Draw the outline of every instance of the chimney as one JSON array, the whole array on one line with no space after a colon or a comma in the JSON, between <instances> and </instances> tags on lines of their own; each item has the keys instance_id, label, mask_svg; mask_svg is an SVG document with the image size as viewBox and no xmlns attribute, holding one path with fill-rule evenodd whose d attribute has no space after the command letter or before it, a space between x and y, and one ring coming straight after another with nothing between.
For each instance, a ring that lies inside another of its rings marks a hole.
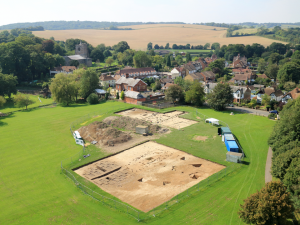
<instances>
[{"instance_id":1,"label":"chimney","mask_svg":"<svg viewBox=\"0 0 300 225\"><path fill-rule=\"evenodd\" d=\"M127 72L125 76L127 78L129 78L129 74Z\"/></svg>"}]
</instances>

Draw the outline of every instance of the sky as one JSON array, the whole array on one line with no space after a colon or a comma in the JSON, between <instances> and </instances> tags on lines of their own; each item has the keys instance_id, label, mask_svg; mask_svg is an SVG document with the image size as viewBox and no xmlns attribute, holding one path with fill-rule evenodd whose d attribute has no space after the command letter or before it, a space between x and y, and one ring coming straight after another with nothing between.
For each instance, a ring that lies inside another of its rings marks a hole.
<instances>
[{"instance_id":1,"label":"sky","mask_svg":"<svg viewBox=\"0 0 300 225\"><path fill-rule=\"evenodd\" d=\"M253 0L249 1L231 0L146 0L65 0L9 0L5 1L1 1L0 25L4 25L14 23L30 22L53 21L58 21L62 20L69 21L104 21L127 22L174 22L197 23L206 22L229 23L254 22L258 23L273 22L291 23L300 22L300 14L298 13L300 6L300 0Z\"/></svg>"}]
</instances>

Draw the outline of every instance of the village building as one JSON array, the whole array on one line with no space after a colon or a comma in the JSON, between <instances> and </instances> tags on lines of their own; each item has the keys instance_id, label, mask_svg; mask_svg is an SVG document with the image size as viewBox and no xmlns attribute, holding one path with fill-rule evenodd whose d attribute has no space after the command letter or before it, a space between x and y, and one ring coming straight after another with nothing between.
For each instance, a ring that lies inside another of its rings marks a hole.
<instances>
[{"instance_id":1,"label":"village building","mask_svg":"<svg viewBox=\"0 0 300 225\"><path fill-rule=\"evenodd\" d=\"M216 77L216 75L211 71L204 71L200 73L202 75L204 83L205 82L214 82Z\"/></svg>"},{"instance_id":2,"label":"village building","mask_svg":"<svg viewBox=\"0 0 300 225\"><path fill-rule=\"evenodd\" d=\"M194 81L204 82L204 77L200 74L202 73L197 72L195 73L189 74L183 79L188 80L193 82Z\"/></svg>"},{"instance_id":3,"label":"village building","mask_svg":"<svg viewBox=\"0 0 300 225\"><path fill-rule=\"evenodd\" d=\"M281 101L282 98L284 94L283 93L280 89L276 89L275 87L267 87L264 89L264 93L272 98L271 99L271 100L280 101Z\"/></svg>"},{"instance_id":4,"label":"village building","mask_svg":"<svg viewBox=\"0 0 300 225\"><path fill-rule=\"evenodd\" d=\"M237 57L236 55L233 59L233 62L232 67L235 68L246 68L247 66L247 58L245 56L241 57L239 53Z\"/></svg>"},{"instance_id":5,"label":"village building","mask_svg":"<svg viewBox=\"0 0 300 225\"><path fill-rule=\"evenodd\" d=\"M128 91L143 92L147 91L147 84L143 81L140 79L128 78L128 75L125 76L127 77L122 77L116 81L115 86L116 84L116 90L120 92L123 91Z\"/></svg>"},{"instance_id":6,"label":"village building","mask_svg":"<svg viewBox=\"0 0 300 225\"><path fill-rule=\"evenodd\" d=\"M300 90L298 87L294 89L283 96L281 100L282 102L287 103L289 99L290 101L290 99L294 100L300 96Z\"/></svg>"},{"instance_id":7,"label":"village building","mask_svg":"<svg viewBox=\"0 0 300 225\"><path fill-rule=\"evenodd\" d=\"M50 77L56 75L54 74L63 73L67 73L65 74L73 73L73 70L74 72L77 68L74 66L61 66L59 67L54 67L54 68L50 70Z\"/></svg>"},{"instance_id":8,"label":"village building","mask_svg":"<svg viewBox=\"0 0 300 225\"><path fill-rule=\"evenodd\" d=\"M64 56L66 66L70 66L70 65L72 61L76 61L80 64L84 64L88 67L91 67L92 65L92 60L93 59L89 58L88 48L86 43L81 43L80 41L80 44L75 46L75 55L68 56Z\"/></svg>"},{"instance_id":9,"label":"village building","mask_svg":"<svg viewBox=\"0 0 300 225\"><path fill-rule=\"evenodd\" d=\"M166 91L170 86L174 85L174 83L168 83L161 88L162 91Z\"/></svg>"},{"instance_id":10,"label":"village building","mask_svg":"<svg viewBox=\"0 0 300 225\"><path fill-rule=\"evenodd\" d=\"M248 87L236 86L230 86L232 90L233 94L233 102L240 103L242 99L249 100L251 100L251 89L247 86Z\"/></svg>"},{"instance_id":11,"label":"village building","mask_svg":"<svg viewBox=\"0 0 300 225\"><path fill-rule=\"evenodd\" d=\"M115 86L115 82L116 82L115 78L109 75L103 74L102 74L99 79L99 82L102 87L108 86L109 87L113 87Z\"/></svg>"},{"instance_id":12,"label":"village building","mask_svg":"<svg viewBox=\"0 0 300 225\"><path fill-rule=\"evenodd\" d=\"M204 93L207 94L211 93L217 85L219 83L205 83L204 86Z\"/></svg>"},{"instance_id":13,"label":"village building","mask_svg":"<svg viewBox=\"0 0 300 225\"><path fill-rule=\"evenodd\" d=\"M175 79L180 76L183 76L181 74L182 70L181 72L180 68L176 67L172 69L171 72L171 79Z\"/></svg>"},{"instance_id":14,"label":"village building","mask_svg":"<svg viewBox=\"0 0 300 225\"><path fill-rule=\"evenodd\" d=\"M156 70L150 67L145 67L143 68L125 68L120 70L116 72L116 75L120 75L121 77L125 77L127 73L129 77L134 78L132 77L144 78L148 76L152 76L157 75L157 74Z\"/></svg>"},{"instance_id":15,"label":"village building","mask_svg":"<svg viewBox=\"0 0 300 225\"><path fill-rule=\"evenodd\" d=\"M234 83L239 85L243 84L247 84L255 81L255 80L257 76L252 73L253 72L247 73L240 72L236 72L235 71L234 76L230 81L230 82L234 82Z\"/></svg>"},{"instance_id":16,"label":"village building","mask_svg":"<svg viewBox=\"0 0 300 225\"><path fill-rule=\"evenodd\" d=\"M124 102L132 104L138 105L145 101L146 101L146 99L141 93L134 91L125 91L124 94ZM131 79L133 78L128 78Z\"/></svg>"},{"instance_id":17,"label":"village building","mask_svg":"<svg viewBox=\"0 0 300 225\"><path fill-rule=\"evenodd\" d=\"M204 58L199 58L198 61L201 65L201 69L204 70L208 65L206 61L205 62Z\"/></svg>"}]
</instances>

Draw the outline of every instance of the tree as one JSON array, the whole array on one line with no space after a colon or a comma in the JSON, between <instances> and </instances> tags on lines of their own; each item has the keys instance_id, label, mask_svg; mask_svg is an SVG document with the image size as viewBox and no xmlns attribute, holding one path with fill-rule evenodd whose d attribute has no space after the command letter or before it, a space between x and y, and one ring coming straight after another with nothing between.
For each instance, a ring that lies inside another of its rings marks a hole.
<instances>
[{"instance_id":1,"label":"tree","mask_svg":"<svg viewBox=\"0 0 300 225\"><path fill-rule=\"evenodd\" d=\"M174 85L169 86L166 92L165 93L166 99L172 101L175 106L175 102L177 101L177 102L181 100L182 98L183 100L184 94L182 88L178 85L174 84Z\"/></svg>"},{"instance_id":2,"label":"tree","mask_svg":"<svg viewBox=\"0 0 300 225\"><path fill-rule=\"evenodd\" d=\"M42 50L52 54L54 51L54 41L50 40L46 40L42 42Z\"/></svg>"},{"instance_id":3,"label":"tree","mask_svg":"<svg viewBox=\"0 0 300 225\"><path fill-rule=\"evenodd\" d=\"M167 56L169 55L165 56L166 58L166 66L170 67L171 65L171 61L170 57L172 56Z\"/></svg>"},{"instance_id":4,"label":"tree","mask_svg":"<svg viewBox=\"0 0 300 225\"><path fill-rule=\"evenodd\" d=\"M190 44L186 44L185 48L188 49L190 49Z\"/></svg>"},{"instance_id":5,"label":"tree","mask_svg":"<svg viewBox=\"0 0 300 225\"><path fill-rule=\"evenodd\" d=\"M169 49L169 43L167 43L165 47L165 49Z\"/></svg>"},{"instance_id":6,"label":"tree","mask_svg":"<svg viewBox=\"0 0 300 225\"><path fill-rule=\"evenodd\" d=\"M77 60L73 60L70 62L70 66L73 66L78 67L79 66L79 62Z\"/></svg>"},{"instance_id":7,"label":"tree","mask_svg":"<svg viewBox=\"0 0 300 225\"><path fill-rule=\"evenodd\" d=\"M151 56L155 56L155 52L152 48L149 52L150 57Z\"/></svg>"},{"instance_id":8,"label":"tree","mask_svg":"<svg viewBox=\"0 0 300 225\"><path fill-rule=\"evenodd\" d=\"M241 205L241 209L238 213L240 218L247 224L285 224L287 219L292 218L294 209L290 196L282 182L278 181L270 182L258 192L252 195L244 201L244 205Z\"/></svg>"},{"instance_id":9,"label":"tree","mask_svg":"<svg viewBox=\"0 0 300 225\"><path fill-rule=\"evenodd\" d=\"M211 49L217 50L220 49L220 44L218 43L214 43L211 45Z\"/></svg>"},{"instance_id":10,"label":"tree","mask_svg":"<svg viewBox=\"0 0 300 225\"><path fill-rule=\"evenodd\" d=\"M204 49L208 49L210 47L210 43L206 43L204 46Z\"/></svg>"},{"instance_id":11,"label":"tree","mask_svg":"<svg viewBox=\"0 0 300 225\"><path fill-rule=\"evenodd\" d=\"M152 63L152 60L150 56L148 55L143 51L139 51L134 55L133 60L134 64L136 68L146 67L150 67Z\"/></svg>"},{"instance_id":12,"label":"tree","mask_svg":"<svg viewBox=\"0 0 300 225\"><path fill-rule=\"evenodd\" d=\"M222 59L218 59L213 62L210 63L208 68L212 71L215 73L215 72L219 73L219 77L221 77L221 73L222 75L225 67L225 59L221 58ZM217 71L213 71L213 70L217 68L218 69Z\"/></svg>"},{"instance_id":13,"label":"tree","mask_svg":"<svg viewBox=\"0 0 300 225\"><path fill-rule=\"evenodd\" d=\"M111 66L111 64L115 61L110 57L106 59L105 62L107 64L110 66Z\"/></svg>"},{"instance_id":14,"label":"tree","mask_svg":"<svg viewBox=\"0 0 300 225\"><path fill-rule=\"evenodd\" d=\"M153 47L153 45L150 41L147 45L147 50L151 50Z\"/></svg>"},{"instance_id":15,"label":"tree","mask_svg":"<svg viewBox=\"0 0 300 225\"><path fill-rule=\"evenodd\" d=\"M157 49L159 49L159 45L157 44L155 44L154 48Z\"/></svg>"},{"instance_id":16,"label":"tree","mask_svg":"<svg viewBox=\"0 0 300 225\"><path fill-rule=\"evenodd\" d=\"M300 51L298 50L296 50L291 57L293 59L300 59Z\"/></svg>"},{"instance_id":17,"label":"tree","mask_svg":"<svg viewBox=\"0 0 300 225\"><path fill-rule=\"evenodd\" d=\"M75 81L75 77L74 74L70 74L61 73L57 74L56 74L55 78L52 78L50 87L51 93L53 98L56 102L68 105L72 102L73 102L76 96L77 92Z\"/></svg>"},{"instance_id":18,"label":"tree","mask_svg":"<svg viewBox=\"0 0 300 225\"><path fill-rule=\"evenodd\" d=\"M287 82L285 83L284 84L284 90L289 91L294 90L292 89L296 88L296 83L294 82Z\"/></svg>"},{"instance_id":19,"label":"tree","mask_svg":"<svg viewBox=\"0 0 300 225\"><path fill-rule=\"evenodd\" d=\"M266 106L270 105L271 97L266 94L265 93L262 97L262 103L261 101L262 105Z\"/></svg>"},{"instance_id":20,"label":"tree","mask_svg":"<svg viewBox=\"0 0 300 225\"><path fill-rule=\"evenodd\" d=\"M258 65L258 71L261 73L265 71L267 65L267 61L266 63L265 61L262 57L260 60L259 58Z\"/></svg>"},{"instance_id":21,"label":"tree","mask_svg":"<svg viewBox=\"0 0 300 225\"><path fill-rule=\"evenodd\" d=\"M19 108L21 108L26 107L26 111L27 110L27 106L32 104L36 101L34 101L31 99L30 99L29 95L27 95L17 94L14 98L15 105Z\"/></svg>"},{"instance_id":22,"label":"tree","mask_svg":"<svg viewBox=\"0 0 300 225\"><path fill-rule=\"evenodd\" d=\"M104 57L106 58L112 56L112 54L110 50L105 50L103 53Z\"/></svg>"},{"instance_id":23,"label":"tree","mask_svg":"<svg viewBox=\"0 0 300 225\"><path fill-rule=\"evenodd\" d=\"M92 50L90 57L91 57L93 62L96 62L98 59L101 63L104 59L104 55L103 52L100 48L96 48Z\"/></svg>"},{"instance_id":24,"label":"tree","mask_svg":"<svg viewBox=\"0 0 300 225\"><path fill-rule=\"evenodd\" d=\"M181 55L177 55L175 59L179 65L181 65L183 61L183 59Z\"/></svg>"},{"instance_id":25,"label":"tree","mask_svg":"<svg viewBox=\"0 0 300 225\"><path fill-rule=\"evenodd\" d=\"M125 96L124 91L122 91L120 96L121 100L124 100Z\"/></svg>"},{"instance_id":26,"label":"tree","mask_svg":"<svg viewBox=\"0 0 300 225\"><path fill-rule=\"evenodd\" d=\"M299 83L300 77L300 65L294 62L288 62L281 67L278 72L277 79L278 80L282 83L284 83L288 81L292 81L298 83Z\"/></svg>"},{"instance_id":27,"label":"tree","mask_svg":"<svg viewBox=\"0 0 300 225\"><path fill-rule=\"evenodd\" d=\"M225 109L227 105L233 102L233 98L232 91L229 85L229 84L218 83L212 92L207 95L207 101L210 106L214 109L220 111Z\"/></svg>"},{"instance_id":28,"label":"tree","mask_svg":"<svg viewBox=\"0 0 300 225\"><path fill-rule=\"evenodd\" d=\"M98 88L99 88L99 78L95 70L93 70L89 68L90 69L85 70L83 69L79 69L73 72L73 74L77 74L80 78L80 92L79 92L82 98L83 97L85 99Z\"/></svg>"},{"instance_id":29,"label":"tree","mask_svg":"<svg viewBox=\"0 0 300 225\"><path fill-rule=\"evenodd\" d=\"M186 53L186 62L190 62L192 60L191 57L190 53Z\"/></svg>"},{"instance_id":30,"label":"tree","mask_svg":"<svg viewBox=\"0 0 300 225\"><path fill-rule=\"evenodd\" d=\"M120 98L119 93L120 92L117 92L116 97L116 99L119 99Z\"/></svg>"},{"instance_id":31,"label":"tree","mask_svg":"<svg viewBox=\"0 0 300 225\"><path fill-rule=\"evenodd\" d=\"M201 106L203 104L204 100L205 93L204 92L203 86L198 82L194 82L190 88L186 93L185 96L185 100L187 103L191 103L197 106Z\"/></svg>"},{"instance_id":32,"label":"tree","mask_svg":"<svg viewBox=\"0 0 300 225\"><path fill-rule=\"evenodd\" d=\"M122 53L128 49L130 49L130 48L127 42L126 41L122 41L120 42L116 45L114 50L116 51L114 52L122 52Z\"/></svg>"},{"instance_id":33,"label":"tree","mask_svg":"<svg viewBox=\"0 0 300 225\"><path fill-rule=\"evenodd\" d=\"M172 47L172 49L178 49L178 48L177 44L173 44Z\"/></svg>"},{"instance_id":34,"label":"tree","mask_svg":"<svg viewBox=\"0 0 300 225\"><path fill-rule=\"evenodd\" d=\"M0 71L0 95L4 97L5 96L11 97L11 94L16 94L17 92L17 90L16 85L18 84L17 79L17 77L12 75L2 74Z\"/></svg>"},{"instance_id":35,"label":"tree","mask_svg":"<svg viewBox=\"0 0 300 225\"><path fill-rule=\"evenodd\" d=\"M270 64L274 64L274 63L278 64L280 60L284 58L283 56L277 53L271 53L268 60Z\"/></svg>"},{"instance_id":36,"label":"tree","mask_svg":"<svg viewBox=\"0 0 300 225\"><path fill-rule=\"evenodd\" d=\"M2 106L6 103L6 99L2 96L0 96L0 107L4 107Z\"/></svg>"},{"instance_id":37,"label":"tree","mask_svg":"<svg viewBox=\"0 0 300 225\"><path fill-rule=\"evenodd\" d=\"M265 73L269 78L276 79L278 71L279 71L279 66L276 64L270 64L267 66L267 70L266 68Z\"/></svg>"},{"instance_id":38,"label":"tree","mask_svg":"<svg viewBox=\"0 0 300 225\"><path fill-rule=\"evenodd\" d=\"M87 102L90 104L98 104L99 100L98 99L98 95L94 93L91 93L87 98Z\"/></svg>"}]
</instances>

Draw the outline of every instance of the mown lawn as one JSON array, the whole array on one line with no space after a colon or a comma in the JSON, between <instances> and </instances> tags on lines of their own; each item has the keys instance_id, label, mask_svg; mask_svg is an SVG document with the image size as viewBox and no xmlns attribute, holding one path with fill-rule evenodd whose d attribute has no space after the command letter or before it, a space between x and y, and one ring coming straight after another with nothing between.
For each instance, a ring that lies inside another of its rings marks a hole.
<instances>
[{"instance_id":1,"label":"mown lawn","mask_svg":"<svg viewBox=\"0 0 300 225\"><path fill-rule=\"evenodd\" d=\"M117 110L124 107L132 107L132 105L112 102L92 106L84 105L76 105L68 107L40 108L15 113L5 118L0 118L1 151L0 164L0 206L1 210L0 219L0 224L138 224L138 222L127 216L97 202L84 194L76 187L72 181L60 173L60 166L61 160L72 156L81 150L80 146L75 144L74 140L70 133L69 126L72 122L86 114L97 111L101 114L109 110ZM267 140L274 123L266 118L245 114L228 115L231 112L216 112L210 109L203 108L198 110L205 115L219 119L229 124L230 128L240 141L247 156L245 165L237 172L213 184L199 194L182 204L178 204L154 218L142 223L153 224L243 224L238 217L237 212L242 200L264 185L264 174L268 147ZM197 142L191 139L195 135L204 135L214 136L218 130L202 122L179 131L175 130L168 136L159 138L158 142L183 150L204 158L227 165L232 164L225 161L226 150L219 137L203 142ZM196 120L195 108L187 107L179 107L175 109L192 112L185 117ZM90 148L92 155L105 156L99 150Z\"/></svg>"},{"instance_id":2,"label":"mown lawn","mask_svg":"<svg viewBox=\"0 0 300 225\"><path fill-rule=\"evenodd\" d=\"M29 94L30 99L34 101L34 103L33 104L28 106L28 109L37 107L41 105L45 105L53 103L53 99L49 98L48 99L42 98L38 99L39 96L37 95L33 95ZM0 112L5 113L11 112L23 109L25 110L25 106L24 108L20 108L16 107L13 101L13 99L14 95L13 94L11 99L6 98L6 102L3 107L0 107ZM40 101L41 99L41 103Z\"/></svg>"}]
</instances>

